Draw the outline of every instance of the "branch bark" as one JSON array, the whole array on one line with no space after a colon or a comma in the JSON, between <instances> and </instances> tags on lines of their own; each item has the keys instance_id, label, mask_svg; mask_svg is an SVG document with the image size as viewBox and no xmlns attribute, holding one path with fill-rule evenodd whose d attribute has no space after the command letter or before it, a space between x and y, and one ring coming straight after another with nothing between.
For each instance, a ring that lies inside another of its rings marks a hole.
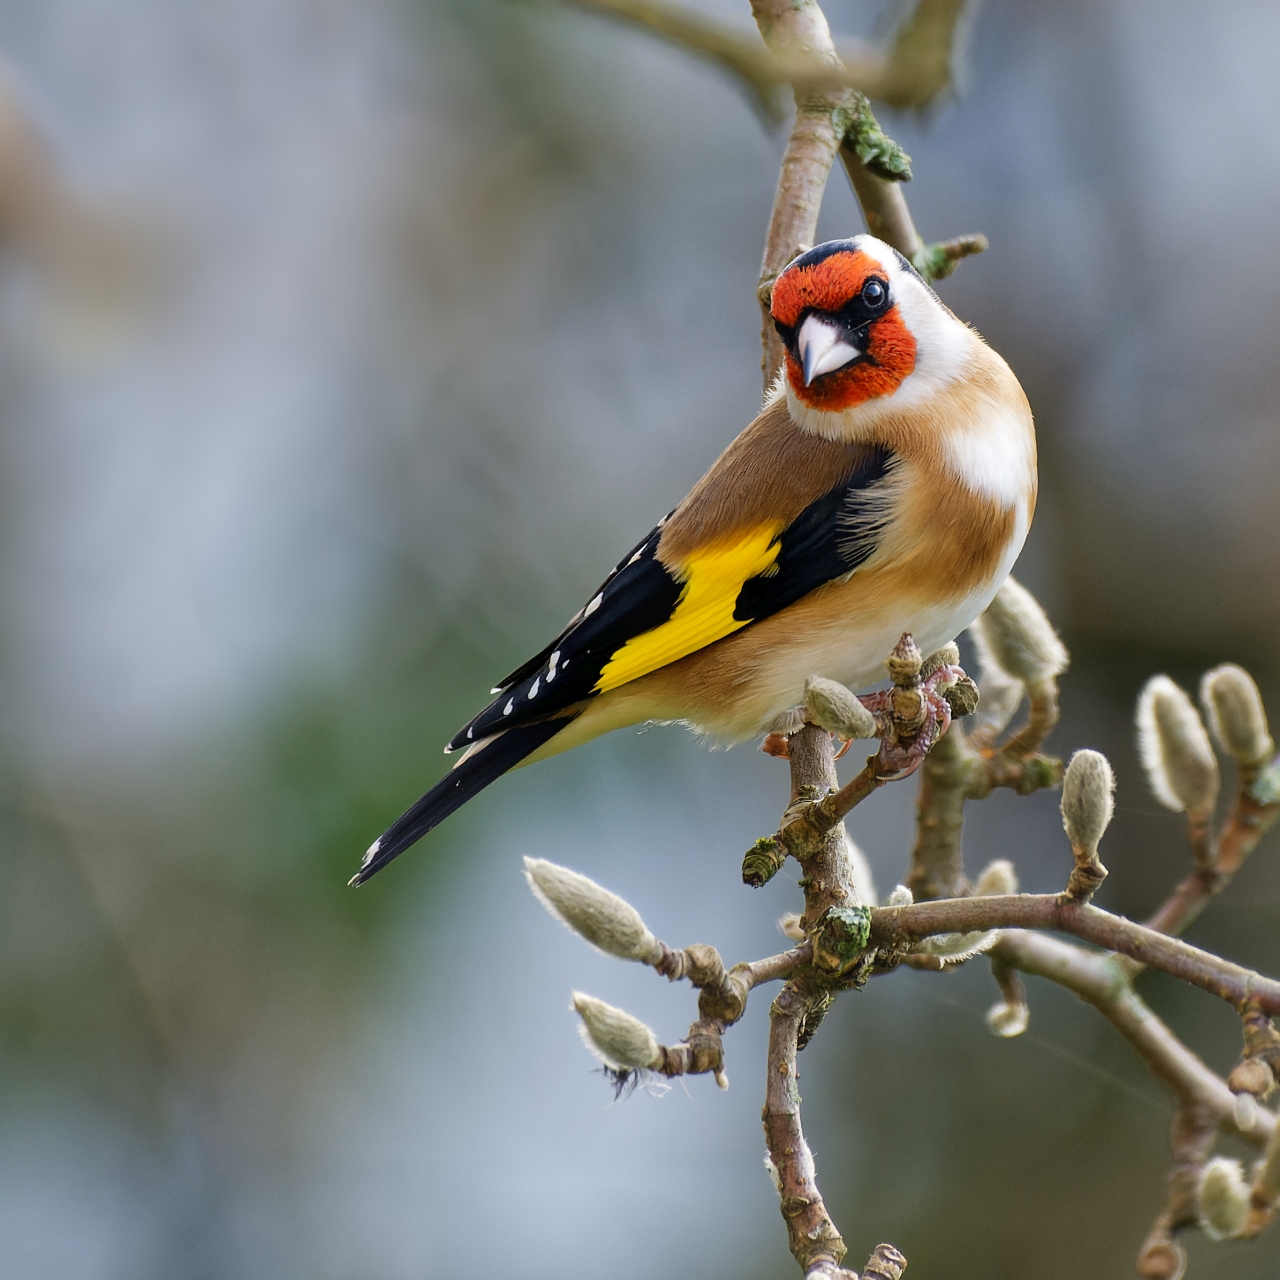
<instances>
[{"instance_id":1,"label":"branch bark","mask_svg":"<svg viewBox=\"0 0 1280 1280\"><path fill-rule=\"evenodd\" d=\"M772 284L791 260L814 243L822 196L847 123L838 101L802 100L798 94L796 118L784 153L765 243L757 294L762 314L762 367L766 392L783 367L784 353L770 314Z\"/></svg>"},{"instance_id":2,"label":"branch bark","mask_svg":"<svg viewBox=\"0 0 1280 1280\"><path fill-rule=\"evenodd\" d=\"M1261 770L1242 775L1237 797L1225 824L1207 856L1198 857L1193 872L1179 884L1170 897L1147 923L1149 928L1171 935L1179 934L1197 918L1211 899L1228 884L1263 837L1280 817L1280 804L1273 800L1259 799L1254 790ZM1197 845L1198 832L1190 832L1193 848Z\"/></svg>"},{"instance_id":3,"label":"branch bark","mask_svg":"<svg viewBox=\"0 0 1280 1280\"><path fill-rule=\"evenodd\" d=\"M904 949L913 942L935 934L1009 928L1031 928L1068 933L1112 951L1120 952L1220 997L1241 1011L1251 1003L1268 1014L1280 1013L1280 982L1096 907L1073 902L1060 895L1007 895L935 901L906 906L878 908L872 912L871 939L887 949Z\"/></svg>"},{"instance_id":4,"label":"branch bark","mask_svg":"<svg viewBox=\"0 0 1280 1280\"><path fill-rule=\"evenodd\" d=\"M860 158L853 143L846 141L840 148L840 160L871 234L891 245L918 267L927 247L915 226L900 184L874 174ZM978 237L974 239L975 246L970 252L981 252L986 246L985 238L981 240L981 247L976 247ZM947 271L938 274L951 274Z\"/></svg>"},{"instance_id":5,"label":"branch bark","mask_svg":"<svg viewBox=\"0 0 1280 1280\"><path fill-rule=\"evenodd\" d=\"M838 49L840 65L836 67L802 46L782 58L747 33L689 8L656 0L571 0L577 7L635 26L717 65L740 80L768 120L779 117L778 90L789 86L808 92L851 88L897 108L923 108L945 93L953 84L952 55L956 28L966 0L923 0L889 47L845 42Z\"/></svg>"},{"instance_id":6,"label":"branch bark","mask_svg":"<svg viewBox=\"0 0 1280 1280\"><path fill-rule=\"evenodd\" d=\"M837 1267L848 1250L830 1217L817 1186L814 1161L801 1127L797 1064L798 1040L802 1025L817 1002L818 993L807 991L803 985L791 980L772 1004L767 1066L766 1097L763 1120L766 1144L779 1195L791 1251L804 1273L826 1262L831 1269Z\"/></svg>"},{"instance_id":7,"label":"branch bark","mask_svg":"<svg viewBox=\"0 0 1280 1280\"><path fill-rule=\"evenodd\" d=\"M1126 973L1113 956L1089 952L1061 940L1019 929L1003 932L990 955L1023 972L1045 978L1071 990L1099 1010L1130 1043L1153 1075L1168 1087L1180 1104L1206 1107L1214 1114L1215 1122L1258 1144L1266 1142L1275 1127L1275 1117L1263 1108L1256 1108L1250 1126L1241 1130L1237 1124L1235 1096L1224 1081L1185 1046L1135 992Z\"/></svg>"}]
</instances>

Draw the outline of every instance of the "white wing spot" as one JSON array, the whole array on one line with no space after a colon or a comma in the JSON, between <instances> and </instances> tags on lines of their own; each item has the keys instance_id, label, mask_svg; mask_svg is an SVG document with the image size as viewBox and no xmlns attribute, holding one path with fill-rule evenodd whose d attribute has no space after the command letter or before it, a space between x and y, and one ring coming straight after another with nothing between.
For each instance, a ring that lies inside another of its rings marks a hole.
<instances>
[{"instance_id":1,"label":"white wing spot","mask_svg":"<svg viewBox=\"0 0 1280 1280\"><path fill-rule=\"evenodd\" d=\"M367 866L379 852L381 847L381 836L369 847L364 857L362 865Z\"/></svg>"},{"instance_id":2,"label":"white wing spot","mask_svg":"<svg viewBox=\"0 0 1280 1280\"><path fill-rule=\"evenodd\" d=\"M502 715L506 716L512 714L514 703L514 698L510 698L503 709Z\"/></svg>"},{"instance_id":3,"label":"white wing spot","mask_svg":"<svg viewBox=\"0 0 1280 1280\"><path fill-rule=\"evenodd\" d=\"M474 737L474 726L469 728L468 728L466 736L471 741Z\"/></svg>"},{"instance_id":4,"label":"white wing spot","mask_svg":"<svg viewBox=\"0 0 1280 1280\"><path fill-rule=\"evenodd\" d=\"M629 565L635 563L641 559L643 551L637 551L630 559L627 563Z\"/></svg>"},{"instance_id":5,"label":"white wing spot","mask_svg":"<svg viewBox=\"0 0 1280 1280\"><path fill-rule=\"evenodd\" d=\"M583 617L591 616L600 606L602 602L602 593L597 596L586 606Z\"/></svg>"},{"instance_id":6,"label":"white wing spot","mask_svg":"<svg viewBox=\"0 0 1280 1280\"><path fill-rule=\"evenodd\" d=\"M548 684L555 680L557 672L557 667L561 655L559 650L555 650L552 654L549 661L549 669L546 679Z\"/></svg>"},{"instance_id":7,"label":"white wing spot","mask_svg":"<svg viewBox=\"0 0 1280 1280\"><path fill-rule=\"evenodd\" d=\"M491 688L489 692L491 696L500 693L502 690L502 686L496 686Z\"/></svg>"},{"instance_id":8,"label":"white wing spot","mask_svg":"<svg viewBox=\"0 0 1280 1280\"><path fill-rule=\"evenodd\" d=\"M536 696L539 691L541 681L540 677L534 679L527 696L530 701Z\"/></svg>"}]
</instances>

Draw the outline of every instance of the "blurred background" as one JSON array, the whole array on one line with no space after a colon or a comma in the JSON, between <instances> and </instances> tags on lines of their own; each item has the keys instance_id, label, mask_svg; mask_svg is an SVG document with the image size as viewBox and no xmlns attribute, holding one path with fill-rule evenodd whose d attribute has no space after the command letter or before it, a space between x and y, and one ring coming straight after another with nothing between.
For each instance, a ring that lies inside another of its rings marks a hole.
<instances>
[{"instance_id":1,"label":"blurred background","mask_svg":"<svg viewBox=\"0 0 1280 1280\"><path fill-rule=\"evenodd\" d=\"M0 965L0 1274L19 1280L377 1280L694 1276L760 1280L793 1274L759 1132L767 997L728 1038L730 1093L704 1079L615 1105L575 1035L571 987L625 1005L673 1042L693 1017L689 992L597 955L546 918L518 875L522 853L567 862L627 896L671 945L710 941L732 961L778 950L777 917L799 902L790 874L753 893L738 881L742 850L777 824L787 773L752 747L710 754L679 728L626 733L504 780L357 894L344 886L368 842L444 769L440 746L500 676L553 635L623 550L676 501L759 406L757 268L785 133L764 130L732 82L692 58L572 9L518 0L10 0L0 8L0 753L3 895ZM881 116L916 161L908 197L926 239L982 230L992 247L940 288L1019 373L1039 420L1043 500L1018 574L1040 595L1074 654L1054 749L1102 748L1121 778L1102 903L1133 915L1151 910L1188 864L1179 824L1145 793L1129 728L1136 690L1157 669L1188 683L1221 659L1249 664L1280 719L1280 258L1270 250L1280 192L1280 9L1265 0L987 0L971 24L962 96L927 119ZM1001 1042L982 1023L997 990L981 961L948 976L900 972L840 1001L803 1059L806 1124L828 1202L858 1264L881 1239L905 1250L914 1280L1124 1277L1163 1195L1170 1105L1106 1024L1071 997L1033 981L1031 1031ZM967 861L1013 857L1028 890L1060 888L1069 863L1053 796L998 796L969 810ZM1280 852L1273 837L1190 936L1240 962L1279 971ZM1228 1069L1240 1046L1234 1014L1210 999L1147 976L1143 992L1213 1066ZM884 893L905 873L914 783L879 792L852 822ZM1191 1242L1193 1278L1274 1276L1280 1257L1277 1231L1252 1244ZM839 172L823 209L823 238L862 229ZM879 5L828 0L838 33L875 31ZM748 29L746 4L705 3Z\"/></svg>"}]
</instances>

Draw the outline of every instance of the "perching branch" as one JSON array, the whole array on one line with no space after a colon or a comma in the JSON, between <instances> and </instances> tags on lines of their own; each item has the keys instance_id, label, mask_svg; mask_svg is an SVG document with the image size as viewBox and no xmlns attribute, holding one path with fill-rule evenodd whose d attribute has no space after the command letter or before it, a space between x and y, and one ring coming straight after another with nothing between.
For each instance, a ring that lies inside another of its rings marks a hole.
<instances>
[{"instance_id":1,"label":"perching branch","mask_svg":"<svg viewBox=\"0 0 1280 1280\"><path fill-rule=\"evenodd\" d=\"M530 884L553 912L596 945L624 958L643 961L673 981L687 977L699 991L699 1016L682 1042L667 1048L641 1022L588 996L574 997L589 1042L620 1089L646 1071L663 1076L710 1073L726 1088L723 1033L742 1017L749 991L763 981L786 980L771 1009L764 1123L767 1151L793 1253L806 1275L841 1280L857 1275L839 1268L846 1248L823 1203L800 1118L797 1060L836 995L902 963L934 969L989 950L1005 997L989 1021L997 1034L1016 1035L1026 1026L1026 997L1016 970L1053 980L1094 1005L1124 1036L1177 1102L1168 1200L1139 1255L1142 1275L1173 1280L1185 1262L1175 1234L1216 1209L1202 1207L1202 1184L1227 1187L1230 1234L1262 1231L1280 1203L1280 1145L1275 1114L1255 1101L1276 1086L1280 1041L1269 1016L1280 1011L1280 983L1087 903L1104 873L1097 849L1112 812L1110 767L1098 753L1078 752L1064 780L1063 817L1075 861L1066 893L1054 895L1013 894L1009 863L993 863L978 881L975 895L912 903L905 889L879 909L859 902L842 817L882 784L907 776L936 749L951 750L921 806L921 823L928 822L932 806L990 790L991 776L1034 759L1048 717L1041 708L1057 708L1044 670L1065 665L1065 654L1036 632L1043 617L1023 590L1012 583L1002 606L986 619L986 661L1012 636L1020 642L1002 656L1034 691L1031 724L999 746L975 752L950 714L973 711L968 679L954 661L954 648L924 660L906 635L887 663L893 685L882 693L855 697L828 681L811 681L802 713L809 722L772 751L790 760L792 800L774 837L757 843L744 860L744 880L762 884L791 856L801 864L805 906L796 924L805 941L788 952L726 970L716 949L702 945L675 951L655 939L632 907L570 871L529 861ZM1180 1042L1133 990L1130 960L1167 972L1234 1004L1244 1020L1245 1059L1226 1082ZM1220 1129L1267 1148L1251 1185L1209 1156ZM838 786L833 737L876 736L881 746L851 783ZM883 1247L884 1275L898 1274L906 1262L889 1245ZM1032 930L1066 932L1104 949L1094 952ZM1256 791L1270 766L1257 766L1248 785Z\"/></svg>"}]
</instances>

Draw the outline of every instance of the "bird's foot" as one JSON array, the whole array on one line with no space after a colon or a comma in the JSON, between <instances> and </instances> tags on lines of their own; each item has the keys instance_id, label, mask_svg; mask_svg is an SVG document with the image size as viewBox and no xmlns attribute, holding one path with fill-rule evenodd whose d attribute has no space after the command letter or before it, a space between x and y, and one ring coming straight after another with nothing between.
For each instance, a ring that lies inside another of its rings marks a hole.
<instances>
[{"instance_id":1,"label":"bird's foot","mask_svg":"<svg viewBox=\"0 0 1280 1280\"><path fill-rule=\"evenodd\" d=\"M953 713L966 714L976 706L976 697L970 704L970 691L977 688L958 664L959 652L952 645L925 660L908 632L902 637L887 663L893 684L890 689L864 697L861 701L876 718L881 744L877 759L877 779L885 781L901 780L915 771L940 737L948 731Z\"/></svg>"},{"instance_id":2,"label":"bird's foot","mask_svg":"<svg viewBox=\"0 0 1280 1280\"><path fill-rule=\"evenodd\" d=\"M805 708L802 704L787 709L775 717L761 748L763 752L777 758L786 759L790 757L788 737L803 728L808 721Z\"/></svg>"},{"instance_id":3,"label":"bird's foot","mask_svg":"<svg viewBox=\"0 0 1280 1280\"><path fill-rule=\"evenodd\" d=\"M879 738L877 778L885 782L907 777L916 770L934 744L947 730L953 716L969 715L977 706L977 687L959 665L959 649L952 643L926 658L922 657L910 634L905 632L886 664L894 684L889 690L858 696L842 684L814 675L805 684L805 702L776 716L760 749L780 760L790 758L789 736L808 723L829 730L842 743L836 758L842 757L856 739Z\"/></svg>"}]
</instances>

